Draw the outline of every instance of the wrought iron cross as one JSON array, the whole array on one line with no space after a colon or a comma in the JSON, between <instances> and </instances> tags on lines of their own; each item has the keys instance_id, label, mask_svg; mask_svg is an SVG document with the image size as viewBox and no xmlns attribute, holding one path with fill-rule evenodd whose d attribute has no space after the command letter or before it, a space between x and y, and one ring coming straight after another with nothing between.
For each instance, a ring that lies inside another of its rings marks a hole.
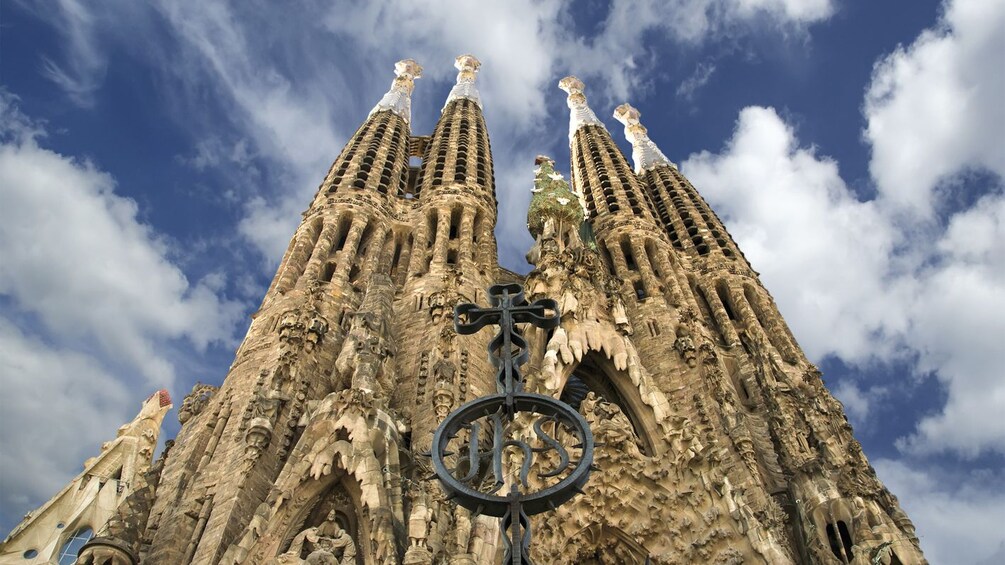
<instances>
[{"instance_id":1,"label":"wrought iron cross","mask_svg":"<svg viewBox=\"0 0 1005 565\"><path fill-rule=\"evenodd\" d=\"M525 299L522 286L515 284L497 284L488 289L489 309L473 304L462 304L455 307L455 330L462 335L473 334L488 325L499 325L499 331L488 344L489 356L497 371L497 393L469 401L446 417L433 434L432 459L435 472L449 498L475 513L501 517L506 531L504 563L512 565L531 564L529 550L531 533L529 515L555 509L581 491L591 472L594 446L592 434L585 419L569 405L549 396L523 392L523 380L518 367L528 361L527 343L514 324L529 323L544 330L559 326L560 316L557 301L542 298L529 305ZM508 482L509 490L505 495L495 494ZM505 474L507 469L520 468L517 476ZM489 443L492 449L483 453L481 446ZM516 435L523 431L529 436L532 428L534 437ZM450 451L453 442L457 451Z\"/></svg>"}]
</instances>

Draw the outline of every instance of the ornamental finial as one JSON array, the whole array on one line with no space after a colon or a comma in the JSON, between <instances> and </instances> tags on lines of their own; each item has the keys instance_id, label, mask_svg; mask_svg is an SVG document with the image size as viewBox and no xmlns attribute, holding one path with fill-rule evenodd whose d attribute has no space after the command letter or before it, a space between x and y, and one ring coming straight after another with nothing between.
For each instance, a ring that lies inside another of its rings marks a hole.
<instances>
[{"instance_id":1,"label":"ornamental finial","mask_svg":"<svg viewBox=\"0 0 1005 565\"><path fill-rule=\"evenodd\" d=\"M537 237L545 231L545 224L550 220L560 222L577 231L584 218L584 209L581 204L580 199L561 174L554 169L555 161L546 155L539 155L535 160L535 181L530 204L528 210L528 227L532 235Z\"/></svg>"},{"instance_id":2,"label":"ornamental finial","mask_svg":"<svg viewBox=\"0 0 1005 565\"><path fill-rule=\"evenodd\" d=\"M464 98L474 101L481 109L481 105L479 93L475 85L476 75L481 65L480 61L472 55L467 54L458 56L455 60L455 67L459 71L456 83L448 95L444 108L452 101L458 99Z\"/></svg>"},{"instance_id":3,"label":"ornamental finial","mask_svg":"<svg viewBox=\"0 0 1005 565\"><path fill-rule=\"evenodd\" d=\"M414 80L422 76L422 67L414 59L405 59L395 63L395 78L390 89L370 112L370 116L377 112L386 110L395 113L410 123L410 109L411 103L410 96L414 86Z\"/></svg>"},{"instance_id":4,"label":"ornamental finial","mask_svg":"<svg viewBox=\"0 0 1005 565\"><path fill-rule=\"evenodd\" d=\"M625 136L633 147L633 158L635 165L635 170L637 174L660 165L667 165L676 169L676 165L668 159L648 136L647 130L640 122L640 112L628 103L624 103L616 108L613 117L623 124Z\"/></svg>"},{"instance_id":5,"label":"ornamental finial","mask_svg":"<svg viewBox=\"0 0 1005 565\"><path fill-rule=\"evenodd\" d=\"M589 107L584 92L584 84L581 80L574 76L567 76L558 83L559 88L568 93L567 103L570 109L570 145L576 131L587 125L597 125L603 128L603 124Z\"/></svg>"}]
</instances>

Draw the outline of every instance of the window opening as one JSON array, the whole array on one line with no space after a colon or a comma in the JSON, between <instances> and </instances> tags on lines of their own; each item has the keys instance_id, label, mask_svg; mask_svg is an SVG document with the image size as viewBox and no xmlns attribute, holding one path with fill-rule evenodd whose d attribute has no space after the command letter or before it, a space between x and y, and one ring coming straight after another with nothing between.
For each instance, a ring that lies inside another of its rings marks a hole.
<instances>
[{"instance_id":1,"label":"window opening","mask_svg":"<svg viewBox=\"0 0 1005 565\"><path fill-rule=\"evenodd\" d=\"M329 282L332 280L335 270L336 266L334 262L328 262L324 266L320 280L322 282Z\"/></svg>"},{"instance_id":2,"label":"window opening","mask_svg":"<svg viewBox=\"0 0 1005 565\"><path fill-rule=\"evenodd\" d=\"M627 268L634 271L638 270L636 262L630 245L627 240L622 239L620 242L620 246L626 262Z\"/></svg>"},{"instance_id":3,"label":"window opening","mask_svg":"<svg viewBox=\"0 0 1005 565\"><path fill-rule=\"evenodd\" d=\"M640 280L635 280L637 281L633 281L634 290L636 294L637 300L645 300L647 297L646 292L644 286Z\"/></svg>"},{"instance_id":4,"label":"window opening","mask_svg":"<svg viewBox=\"0 0 1005 565\"><path fill-rule=\"evenodd\" d=\"M73 565L76 561L80 550L93 536L93 530L89 527L84 527L77 530L64 544L61 549L57 558L59 565Z\"/></svg>"},{"instance_id":5,"label":"window opening","mask_svg":"<svg viewBox=\"0 0 1005 565\"><path fill-rule=\"evenodd\" d=\"M723 284L716 285L716 291L723 305L729 319L734 321L738 319L731 307L728 292Z\"/></svg>"},{"instance_id":6,"label":"window opening","mask_svg":"<svg viewBox=\"0 0 1005 565\"><path fill-rule=\"evenodd\" d=\"M853 558L853 552L852 554L853 545L852 538L849 529L844 521L838 521L837 525L838 527L838 532L842 542L846 559L850 562Z\"/></svg>"},{"instance_id":7,"label":"window opening","mask_svg":"<svg viewBox=\"0 0 1005 565\"><path fill-rule=\"evenodd\" d=\"M458 238L459 232L459 228L461 212L461 208L455 208L451 210L449 237L450 240L454 240Z\"/></svg>"},{"instance_id":8,"label":"window opening","mask_svg":"<svg viewBox=\"0 0 1005 565\"><path fill-rule=\"evenodd\" d=\"M607 402L617 405L628 419L632 426L635 437L639 440L640 449L644 455L649 455L653 452L647 436L642 432L643 428L637 416L620 393L610 378L596 363L592 358L595 354L584 355L582 362L578 365L570 376L562 392L561 400L569 404L577 410L589 392L593 392Z\"/></svg>"}]
</instances>

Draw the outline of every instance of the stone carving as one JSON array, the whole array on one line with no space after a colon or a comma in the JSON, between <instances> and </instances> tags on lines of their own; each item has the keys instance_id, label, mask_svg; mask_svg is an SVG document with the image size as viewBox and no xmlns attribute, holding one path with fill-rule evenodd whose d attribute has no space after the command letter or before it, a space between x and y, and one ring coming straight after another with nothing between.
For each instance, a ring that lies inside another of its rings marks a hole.
<instances>
[{"instance_id":1,"label":"stone carving","mask_svg":"<svg viewBox=\"0 0 1005 565\"><path fill-rule=\"evenodd\" d=\"M589 422L598 442L602 443L606 446L624 450L631 455L637 457L642 456L639 446L639 442L631 422L617 405L603 400L591 391L581 405L580 410Z\"/></svg>"},{"instance_id":2,"label":"stone carving","mask_svg":"<svg viewBox=\"0 0 1005 565\"><path fill-rule=\"evenodd\" d=\"M193 417L201 413L210 400L217 391L218 387L197 382L190 393L184 399L181 406L178 411L178 421L183 425Z\"/></svg>"},{"instance_id":3,"label":"stone carving","mask_svg":"<svg viewBox=\"0 0 1005 565\"><path fill-rule=\"evenodd\" d=\"M678 326L676 333L676 339L674 343L674 347L689 368L697 366L697 355L695 346L690 329L683 323Z\"/></svg>"},{"instance_id":4,"label":"stone carving","mask_svg":"<svg viewBox=\"0 0 1005 565\"><path fill-rule=\"evenodd\" d=\"M561 305L561 326L549 333L522 327L532 352L526 373L528 391L558 396L575 390L598 441L595 470L584 492L555 512L535 517L532 552L539 565L566 563L835 563L834 540L846 560L924 564L913 525L873 473L838 404L793 339L769 294L702 197L650 140L636 109L624 104L616 111L632 144L635 170L588 105L581 80L563 79L570 109L571 165L567 180L547 157L537 158L527 223L535 242L527 256L534 270L523 278L496 262L496 197L489 143L474 79L480 63L462 55L459 79L431 137L410 132L410 94L421 69L413 60L400 61L391 89L329 170L220 390L198 384L178 409L182 431L145 510L135 478L109 479L122 451L135 461L148 460L154 449L154 421L121 431L89 465L90 473L31 517L0 546L0 554L21 556L36 539L51 539L57 523L83 504L73 496L130 497L117 511L116 534L87 547L98 563L339 563L472 565L496 560L499 520L462 511L424 479L432 472L423 456L435 422L476 394L494 391L495 372L485 357L486 332L458 339L451 325L452 307L460 301L479 303L478 293L493 282L524 282L529 299L552 297ZM418 175L408 170L412 156L423 159ZM593 394L567 386L573 376Z\"/></svg>"},{"instance_id":5,"label":"stone carving","mask_svg":"<svg viewBox=\"0 0 1005 565\"><path fill-rule=\"evenodd\" d=\"M337 525L335 521L335 514L333 510L328 516L326 522L319 526L305 529L295 536L288 551L280 555L269 563L275 565L356 565L356 544L346 531Z\"/></svg>"},{"instance_id":6,"label":"stone carving","mask_svg":"<svg viewBox=\"0 0 1005 565\"><path fill-rule=\"evenodd\" d=\"M442 421L450 412L454 405L455 395L453 389L453 377L455 370L453 363L445 359L441 359L434 367L434 373L436 376L436 382L433 393L433 406L434 412L438 421Z\"/></svg>"}]
</instances>

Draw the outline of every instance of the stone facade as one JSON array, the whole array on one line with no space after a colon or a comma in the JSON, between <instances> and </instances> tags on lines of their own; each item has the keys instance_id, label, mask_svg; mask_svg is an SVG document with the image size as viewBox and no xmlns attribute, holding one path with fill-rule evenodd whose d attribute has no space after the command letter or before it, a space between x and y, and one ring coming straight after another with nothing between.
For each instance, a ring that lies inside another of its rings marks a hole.
<instances>
[{"instance_id":1,"label":"stone facade","mask_svg":"<svg viewBox=\"0 0 1005 565\"><path fill-rule=\"evenodd\" d=\"M129 502L145 491L150 478L156 475L162 460L151 466L151 461L157 442L163 419L172 406L167 390L160 390L144 401L140 411L132 421L120 427L115 438L102 444L100 453L84 462L82 471L64 488L41 507L25 516L24 520L0 544L0 565L25 565L74 562L68 554L78 550L86 539L103 528L116 516L118 509L127 507Z\"/></svg>"},{"instance_id":2,"label":"stone facade","mask_svg":"<svg viewBox=\"0 0 1005 565\"><path fill-rule=\"evenodd\" d=\"M570 107L571 187L546 156L539 158L528 224L536 241L527 258L535 267L526 277L499 268L494 235L497 208L489 140L476 87L477 59L457 58L458 80L430 137L410 131L410 94L423 69L411 59L398 63L393 85L342 150L309 206L221 387L197 386L178 412L183 425L159 472L81 552L79 563L89 564L466 564L498 562L502 546L497 519L473 515L443 497L427 456L434 428L452 411L468 400L495 391L494 372L485 353L490 331L462 337L453 330L452 307L461 302L485 302L485 288L496 282L522 282L529 298L556 298L563 321L555 330L524 329L532 355L525 372L528 390L553 395L579 408L600 443L586 492L552 512L533 517L532 555L537 563L880 563L925 564L912 524L872 471L842 411L796 343L770 296L716 215L671 161L649 139L636 109L622 104L615 113L633 147L634 169L589 106L579 79L562 79Z\"/></svg>"}]
</instances>

